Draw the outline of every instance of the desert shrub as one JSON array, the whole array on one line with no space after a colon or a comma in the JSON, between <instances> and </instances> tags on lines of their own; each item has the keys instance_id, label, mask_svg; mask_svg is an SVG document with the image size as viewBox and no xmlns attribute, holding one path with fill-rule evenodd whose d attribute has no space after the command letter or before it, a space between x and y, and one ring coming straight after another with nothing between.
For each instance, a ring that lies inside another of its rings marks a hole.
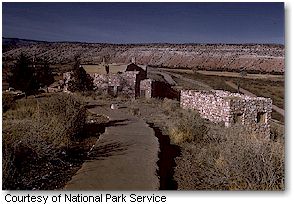
<instances>
[{"instance_id":1,"label":"desert shrub","mask_svg":"<svg viewBox=\"0 0 294 204\"><path fill-rule=\"evenodd\" d=\"M105 92L101 92L103 91L99 92L95 91L97 92L97 96L96 94L95 100L106 101L110 101L108 100L113 99L111 98L113 97Z\"/></svg>"},{"instance_id":2,"label":"desert shrub","mask_svg":"<svg viewBox=\"0 0 294 204\"><path fill-rule=\"evenodd\" d=\"M274 121L270 123L271 131L270 130L271 135L271 139L279 141L279 140L282 141L284 140L284 125L280 124L276 121L274 123Z\"/></svg>"},{"instance_id":3,"label":"desert shrub","mask_svg":"<svg viewBox=\"0 0 294 204\"><path fill-rule=\"evenodd\" d=\"M173 117L173 118L168 126L169 128L169 133L171 141L176 144L180 144L184 142L190 142L192 141L199 142L204 139L203 138L207 130L204 119L203 120L197 112L195 112L184 110L179 110L173 113L175 114L179 114L181 115L180 119L177 117Z\"/></svg>"},{"instance_id":4,"label":"desert shrub","mask_svg":"<svg viewBox=\"0 0 294 204\"><path fill-rule=\"evenodd\" d=\"M179 102L175 100L167 99L169 98L164 98L163 103L162 101L161 106L165 114L171 114L173 113L180 108Z\"/></svg>"},{"instance_id":5,"label":"desert shrub","mask_svg":"<svg viewBox=\"0 0 294 204\"><path fill-rule=\"evenodd\" d=\"M210 130L207 134L208 139L206 143L193 143L183 145L182 152L184 160L179 158L177 161L176 176L180 189L212 190L284 190L284 147L283 143L263 139L254 137L242 127L238 126L226 129L219 126L217 131L210 135ZM215 140L215 133L217 133L219 140Z\"/></svg>"},{"instance_id":6,"label":"desert shrub","mask_svg":"<svg viewBox=\"0 0 294 204\"><path fill-rule=\"evenodd\" d=\"M133 106L129 108L129 112L133 115L136 116L140 115L140 109L137 107Z\"/></svg>"},{"instance_id":7,"label":"desert shrub","mask_svg":"<svg viewBox=\"0 0 294 204\"><path fill-rule=\"evenodd\" d=\"M26 99L17 100L16 102L15 102L13 107L3 115L3 118L7 120L7 121L12 120L12 121L15 120L30 119L32 117L36 110L37 104L37 100L30 98Z\"/></svg>"},{"instance_id":8,"label":"desert shrub","mask_svg":"<svg viewBox=\"0 0 294 204\"><path fill-rule=\"evenodd\" d=\"M71 143L72 139L81 131L85 123L86 115L83 103L75 95L61 94L56 94L46 98L34 99L22 99L17 101L14 108L6 112L3 116L3 156L2 160L3 166L3 189L15 189L15 186L23 186L25 174L21 173L25 168L28 172L32 170L30 166L36 162L49 161L57 157L62 151L66 151Z\"/></svg>"},{"instance_id":9,"label":"desert shrub","mask_svg":"<svg viewBox=\"0 0 294 204\"><path fill-rule=\"evenodd\" d=\"M93 90L87 90L89 91L85 91L81 92L81 95L87 98L90 98L95 99L97 95L100 95L98 93Z\"/></svg>"},{"instance_id":10,"label":"desert shrub","mask_svg":"<svg viewBox=\"0 0 294 204\"><path fill-rule=\"evenodd\" d=\"M102 90L89 90L91 91L87 90L89 91L76 92L75 94L81 96L86 101L91 101L93 100L102 102L106 102L112 99L114 99L111 95L106 92Z\"/></svg>"},{"instance_id":11,"label":"desert shrub","mask_svg":"<svg viewBox=\"0 0 294 204\"><path fill-rule=\"evenodd\" d=\"M89 91L94 89L93 79L84 69L80 64L80 56L75 56L74 62L71 79L68 84L68 87L69 91L73 92L84 91Z\"/></svg>"},{"instance_id":12,"label":"desert shrub","mask_svg":"<svg viewBox=\"0 0 294 204\"><path fill-rule=\"evenodd\" d=\"M14 105L15 97L11 94L7 93L3 93L2 96L2 104L3 112L5 112L9 109Z\"/></svg>"},{"instance_id":13,"label":"desert shrub","mask_svg":"<svg viewBox=\"0 0 294 204\"><path fill-rule=\"evenodd\" d=\"M158 107L158 106L160 107L162 103L162 100L161 100L157 98L139 98L134 101L138 104L142 104L153 107Z\"/></svg>"}]
</instances>

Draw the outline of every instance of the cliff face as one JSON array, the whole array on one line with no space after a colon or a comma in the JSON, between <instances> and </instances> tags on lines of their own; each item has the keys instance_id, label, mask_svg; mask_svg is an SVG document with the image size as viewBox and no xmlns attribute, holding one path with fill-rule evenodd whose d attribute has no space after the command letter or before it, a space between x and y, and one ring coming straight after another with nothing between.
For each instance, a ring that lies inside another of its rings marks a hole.
<instances>
[{"instance_id":1,"label":"cliff face","mask_svg":"<svg viewBox=\"0 0 294 204\"><path fill-rule=\"evenodd\" d=\"M279 73L284 73L284 46L280 45L261 45L257 44L243 45L209 44L153 44L121 45L94 43L79 43L57 42L53 43L49 42L23 41L14 40L12 44L8 39L3 40L3 61L14 61L22 52L30 56L34 56L47 57L52 64L64 64L72 62L75 55L80 53L83 63L100 63L103 56L108 56L110 62L121 62L126 63L131 61L132 57L136 57L137 64L147 64L153 66L175 68L194 68L206 70L233 71L238 71L243 67L248 71L270 73L274 72Z\"/></svg>"}]
</instances>

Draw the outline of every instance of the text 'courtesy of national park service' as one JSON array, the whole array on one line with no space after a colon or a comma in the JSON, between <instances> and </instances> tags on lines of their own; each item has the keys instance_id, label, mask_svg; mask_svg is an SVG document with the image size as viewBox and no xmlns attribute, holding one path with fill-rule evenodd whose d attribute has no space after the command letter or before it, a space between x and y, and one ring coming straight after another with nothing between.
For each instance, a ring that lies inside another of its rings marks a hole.
<instances>
[{"instance_id":1,"label":"text 'courtesy of national park service'","mask_svg":"<svg viewBox=\"0 0 294 204\"><path fill-rule=\"evenodd\" d=\"M5 195L5 201L8 203L36 203L40 204L57 203L119 203L135 203L133 202L140 203L165 203L167 200L166 196L158 195L153 195L155 194L149 195L127 194L114 195L106 193L107 194L94 194L90 195L76 194L67 193L69 194L49 195L29 195L31 194L23 195L13 195L9 193Z\"/></svg>"}]
</instances>

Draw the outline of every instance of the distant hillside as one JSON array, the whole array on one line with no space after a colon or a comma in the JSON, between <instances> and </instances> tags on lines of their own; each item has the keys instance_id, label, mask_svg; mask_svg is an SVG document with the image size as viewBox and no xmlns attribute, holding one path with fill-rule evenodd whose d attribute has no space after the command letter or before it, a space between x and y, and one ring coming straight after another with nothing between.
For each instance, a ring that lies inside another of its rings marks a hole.
<instances>
[{"instance_id":1,"label":"distant hillside","mask_svg":"<svg viewBox=\"0 0 294 204\"><path fill-rule=\"evenodd\" d=\"M10 38L2 38L3 46L3 62L9 62L14 61L22 52L30 56L44 56L48 58L51 64L67 64L72 62L75 55L80 53L83 63L100 63L103 56L109 56L111 62L129 62L132 57L136 57L137 62L141 64L146 64L157 67L182 68L194 68L206 70L212 70L237 71L243 67L250 72L277 73L284 73L284 45L258 44L116 44L94 43L70 42L50 42Z\"/></svg>"}]
</instances>

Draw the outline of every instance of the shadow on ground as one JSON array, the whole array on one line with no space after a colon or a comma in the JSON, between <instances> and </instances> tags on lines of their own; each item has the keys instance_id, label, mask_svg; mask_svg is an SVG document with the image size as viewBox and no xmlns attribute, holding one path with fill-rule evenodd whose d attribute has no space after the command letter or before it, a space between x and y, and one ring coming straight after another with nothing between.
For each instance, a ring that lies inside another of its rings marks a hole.
<instances>
[{"instance_id":1,"label":"shadow on ground","mask_svg":"<svg viewBox=\"0 0 294 204\"><path fill-rule=\"evenodd\" d=\"M105 143L101 142L89 153L88 158L90 160L102 160L108 157L120 155L124 155L126 151L131 144L124 144L117 142L109 142Z\"/></svg>"},{"instance_id":2,"label":"shadow on ground","mask_svg":"<svg viewBox=\"0 0 294 204\"><path fill-rule=\"evenodd\" d=\"M127 125L130 121L128 119L124 119L122 120L112 120L108 122L105 126L106 127L112 127L119 126L123 126Z\"/></svg>"},{"instance_id":3,"label":"shadow on ground","mask_svg":"<svg viewBox=\"0 0 294 204\"><path fill-rule=\"evenodd\" d=\"M170 139L168 135L163 135L160 129L161 128L155 127L153 123L148 123L149 126L154 129L155 135L158 139L160 147L159 159L157 163L158 167L157 173L160 178L160 190L177 190L178 186L177 182L173 179L174 173L174 168L176 167L175 158L180 156L181 154L180 147L176 145L170 144Z\"/></svg>"}]
</instances>

